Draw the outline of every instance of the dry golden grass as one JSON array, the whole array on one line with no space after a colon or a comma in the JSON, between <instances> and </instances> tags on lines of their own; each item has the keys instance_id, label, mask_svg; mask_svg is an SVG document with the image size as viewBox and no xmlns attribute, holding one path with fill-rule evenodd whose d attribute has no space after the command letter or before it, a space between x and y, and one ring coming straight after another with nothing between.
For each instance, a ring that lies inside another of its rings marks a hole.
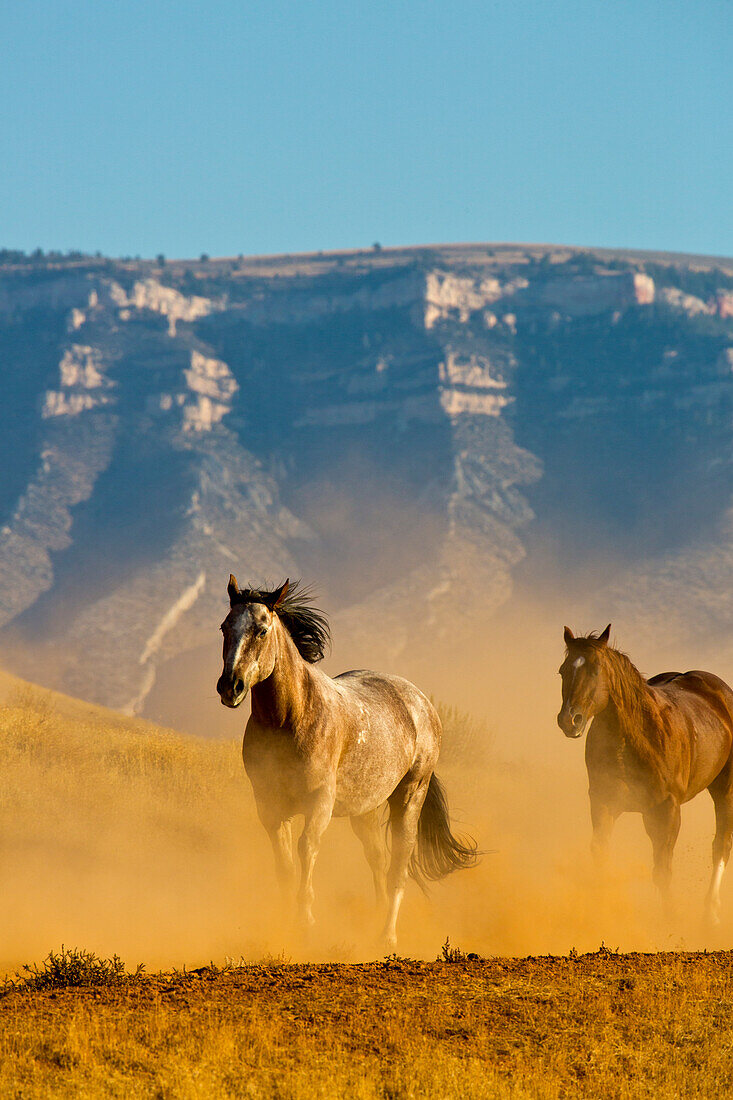
<instances>
[{"instance_id":1,"label":"dry golden grass","mask_svg":"<svg viewBox=\"0 0 733 1100\"><path fill-rule=\"evenodd\" d=\"M422 963L396 959L362 965L283 965L275 962L187 974L174 973L133 980L125 986L43 991L15 988L0 996L0 1075L2 1094L32 1098L50 1096L189 1097L378 1098L723 1096L733 1092L733 957L730 953L626 955L601 952L594 955Z\"/></svg>"},{"instance_id":2,"label":"dry golden grass","mask_svg":"<svg viewBox=\"0 0 733 1100\"><path fill-rule=\"evenodd\" d=\"M101 954L139 954L152 965L181 964L200 951L216 957L246 950L241 928L247 878L257 870L245 851L244 836L256 829L254 809L243 772L238 741L208 743L4 678L0 686L0 863L5 888L0 894L0 975L30 958L40 958L59 943L81 944ZM212 897L218 908L217 920L210 920ZM264 847L256 853L264 863Z\"/></svg>"}]
</instances>

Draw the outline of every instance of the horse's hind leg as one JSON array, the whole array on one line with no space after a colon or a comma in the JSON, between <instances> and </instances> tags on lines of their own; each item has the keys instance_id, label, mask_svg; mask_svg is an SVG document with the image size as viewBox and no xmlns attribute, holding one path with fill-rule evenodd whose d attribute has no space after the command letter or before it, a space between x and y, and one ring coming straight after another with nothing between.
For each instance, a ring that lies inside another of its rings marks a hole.
<instances>
[{"instance_id":1,"label":"horse's hind leg","mask_svg":"<svg viewBox=\"0 0 733 1100\"><path fill-rule=\"evenodd\" d=\"M396 945L396 924L405 888L411 858L417 843L419 819L428 790L429 776L419 782L404 778L389 798L392 849L387 881L389 908L383 936L387 946L394 949Z\"/></svg>"},{"instance_id":2,"label":"horse's hind leg","mask_svg":"<svg viewBox=\"0 0 733 1100\"><path fill-rule=\"evenodd\" d=\"M387 907L387 888L386 883L387 861L387 852L382 821L383 807L374 810L359 816L351 817L350 821L354 832L362 843L367 860L372 871L377 904L380 909L386 911Z\"/></svg>"},{"instance_id":3,"label":"horse's hind leg","mask_svg":"<svg viewBox=\"0 0 733 1100\"><path fill-rule=\"evenodd\" d=\"M716 820L716 831L712 846L712 857L713 867L711 880L706 900L706 915L711 924L718 924L720 917L720 888L725 868L730 856L733 833L733 791L731 787L730 767L726 767L725 774L720 775L709 788L715 806Z\"/></svg>"},{"instance_id":4,"label":"horse's hind leg","mask_svg":"<svg viewBox=\"0 0 733 1100\"><path fill-rule=\"evenodd\" d=\"M654 881L664 898L668 900L671 878L672 858L680 826L681 815L679 803L671 796L642 815L645 828L652 842L654 863L653 872Z\"/></svg>"}]
</instances>

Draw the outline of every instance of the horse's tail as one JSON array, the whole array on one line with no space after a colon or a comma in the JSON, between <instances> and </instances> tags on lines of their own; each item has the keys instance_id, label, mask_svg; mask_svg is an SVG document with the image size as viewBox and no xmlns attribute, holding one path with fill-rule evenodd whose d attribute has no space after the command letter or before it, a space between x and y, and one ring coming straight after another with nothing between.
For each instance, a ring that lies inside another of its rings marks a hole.
<instances>
[{"instance_id":1,"label":"horse's tail","mask_svg":"<svg viewBox=\"0 0 733 1100\"><path fill-rule=\"evenodd\" d=\"M419 820L417 843L409 864L409 874L425 890L427 880L436 881L457 870L474 867L478 863L479 854L476 843L471 837L455 837L451 831L447 800L444 788L434 772L430 779L428 789Z\"/></svg>"}]
</instances>

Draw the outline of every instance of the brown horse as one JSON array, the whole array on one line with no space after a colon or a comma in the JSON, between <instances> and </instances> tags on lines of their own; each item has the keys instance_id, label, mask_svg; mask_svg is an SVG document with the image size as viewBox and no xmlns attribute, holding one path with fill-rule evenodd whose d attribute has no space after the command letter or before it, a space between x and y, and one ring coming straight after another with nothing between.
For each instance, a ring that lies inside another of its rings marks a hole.
<instances>
[{"instance_id":1,"label":"brown horse","mask_svg":"<svg viewBox=\"0 0 733 1100\"><path fill-rule=\"evenodd\" d=\"M307 593L287 581L275 591L241 589L232 575L228 587L230 610L223 623L223 670L216 688L224 705L236 709L251 689L251 712L243 742L243 761L254 791L258 814L272 841L280 884L289 893L295 874L292 846L292 819L301 814L306 820L298 844L301 867L299 906L302 923L312 925L313 869L323 832L333 816L348 816L371 866L378 902L388 910L383 938L390 947L396 944L396 923L408 873L420 883L477 863L476 846L453 837L443 788L434 773L441 745L442 725L433 705L415 686L402 678L364 671L349 671L332 679L313 666L322 657L330 636L326 618L308 602ZM382 824L385 802L389 808L392 851L387 873L387 849Z\"/></svg>"},{"instance_id":2,"label":"brown horse","mask_svg":"<svg viewBox=\"0 0 733 1100\"><path fill-rule=\"evenodd\" d=\"M562 707L556 721L568 738L579 738L592 719L585 748L595 855L604 857L614 822L623 812L640 812L653 847L654 879L663 894L668 892L673 852L680 826L680 807L707 787L715 804L716 830L712 848L713 872L707 899L707 915L714 923L719 919L721 879L730 854L733 831L733 691L719 678L708 672L664 673L645 680L627 656L608 645L610 623L601 634L577 637L565 626L566 658L559 671L562 678Z\"/></svg>"}]
</instances>

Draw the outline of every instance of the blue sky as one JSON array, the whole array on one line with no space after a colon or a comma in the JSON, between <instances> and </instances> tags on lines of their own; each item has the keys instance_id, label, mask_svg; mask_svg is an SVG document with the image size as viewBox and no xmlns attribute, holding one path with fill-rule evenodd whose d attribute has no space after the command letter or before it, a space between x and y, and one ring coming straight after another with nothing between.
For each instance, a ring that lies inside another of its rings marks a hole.
<instances>
[{"instance_id":1,"label":"blue sky","mask_svg":"<svg viewBox=\"0 0 733 1100\"><path fill-rule=\"evenodd\" d=\"M231 255L456 241L528 241L673 250L733 256L733 3L729 0L453 0L449 2L322 0L208 0L55 0L3 4L0 136L0 247L98 250L111 255Z\"/></svg>"}]
</instances>

